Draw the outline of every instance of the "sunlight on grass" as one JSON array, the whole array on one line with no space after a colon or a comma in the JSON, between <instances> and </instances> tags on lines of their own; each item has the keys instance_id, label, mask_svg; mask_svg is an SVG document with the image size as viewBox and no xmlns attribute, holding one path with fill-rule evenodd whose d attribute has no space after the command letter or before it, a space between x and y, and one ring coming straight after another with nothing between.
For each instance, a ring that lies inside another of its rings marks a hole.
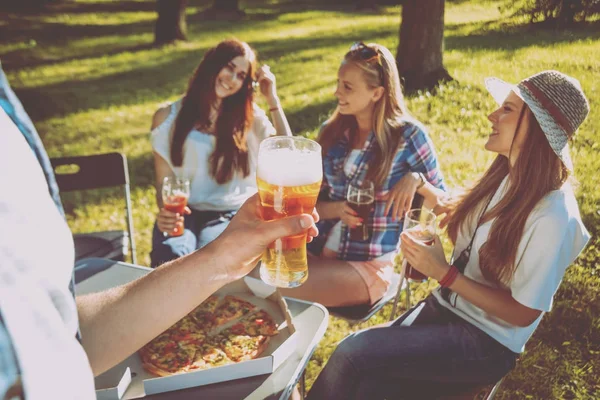
<instances>
[{"instance_id":1,"label":"sunlight on grass","mask_svg":"<svg viewBox=\"0 0 600 400\"><path fill-rule=\"evenodd\" d=\"M396 53L401 7L384 7L380 13L357 13L352 6L308 0L304 3L286 0L248 0L242 3L247 15L238 21L206 20L202 13L208 2L194 1L188 7L189 41L159 48L151 47L155 18L154 1L82 0L53 5L38 14L10 14L0 23L7 40L0 41L0 56L11 83L31 115L51 156L60 156L115 151L127 154L132 184L133 214L139 263L147 266L156 207L149 127L153 113L163 103L177 99L185 89L190 76L206 50L224 38L235 37L248 41L258 52L260 62L270 65L276 76L280 97L294 133L312 137L335 107L335 82L340 60L354 40L382 43ZM577 77L589 97L592 111L572 145L582 217L593 235L592 243L569 270L556 297L554 311L546 316L514 372L508 377L496 399L591 399L600 397L597 374L600 369L600 272L599 207L600 195L596 175L599 170L600 114L600 35L594 26L564 32L542 31L524 25L525 18L500 14L497 1L446 2L446 20L444 65L456 80L442 85L434 92L421 91L406 98L411 113L425 124L434 142L449 186L469 186L494 158L482 148L491 127L486 115L496 107L482 84L485 77L496 76L513 83L543 69L557 69ZM76 232L121 228L123 212L119 193L102 191L80 195L64 194L69 226ZM336 346L348 333L385 321L391 310L391 304L369 322L351 327L344 321L331 317L329 328L307 369L307 381L310 386ZM413 287L413 303L427 295L436 284L432 282ZM266 109L265 100L257 99L259 105ZM448 241L444 239L445 249L450 250Z\"/></svg>"},{"instance_id":2,"label":"sunlight on grass","mask_svg":"<svg viewBox=\"0 0 600 400\"><path fill-rule=\"evenodd\" d=\"M156 12L118 13L106 12L102 13L96 12L94 13L90 13L75 15L68 13L49 16L41 18L36 18L37 21L44 23L56 23L74 27L79 26L84 26L95 25L99 26L106 25L129 24L133 24L141 22L149 22L154 23L156 19Z\"/></svg>"}]
</instances>

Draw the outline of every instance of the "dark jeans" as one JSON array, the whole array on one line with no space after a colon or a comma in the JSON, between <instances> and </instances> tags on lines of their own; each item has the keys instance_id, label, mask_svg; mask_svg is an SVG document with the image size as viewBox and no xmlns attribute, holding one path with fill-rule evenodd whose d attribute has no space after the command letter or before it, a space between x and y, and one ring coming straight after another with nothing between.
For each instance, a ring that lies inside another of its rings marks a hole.
<instances>
[{"instance_id":1,"label":"dark jeans","mask_svg":"<svg viewBox=\"0 0 600 400\"><path fill-rule=\"evenodd\" d=\"M225 211L221 212L192 210L191 215L184 215L184 231L183 235L178 237L164 236L155 222L152 237L151 267L155 268L168 261L187 255L211 242L223 232L237 211Z\"/></svg>"},{"instance_id":2,"label":"dark jeans","mask_svg":"<svg viewBox=\"0 0 600 400\"><path fill-rule=\"evenodd\" d=\"M320 399L367 399L371 400L388 399L435 399L444 395L457 394L475 386L495 383L515 366L517 355L471 324L442 307L432 295L387 327L366 329L350 335L340 343L317 379L308 395L309 400ZM400 325L423 302L424 306L416 319L409 327Z\"/></svg>"}]
</instances>

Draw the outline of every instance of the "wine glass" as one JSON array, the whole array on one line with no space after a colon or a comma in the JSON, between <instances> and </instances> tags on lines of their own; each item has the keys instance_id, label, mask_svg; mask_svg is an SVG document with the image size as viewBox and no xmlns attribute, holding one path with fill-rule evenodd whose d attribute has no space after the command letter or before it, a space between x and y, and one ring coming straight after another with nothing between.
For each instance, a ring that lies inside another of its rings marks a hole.
<instances>
[{"instance_id":1,"label":"wine glass","mask_svg":"<svg viewBox=\"0 0 600 400\"><path fill-rule=\"evenodd\" d=\"M403 230L415 241L420 242L426 245L433 245L436 232L436 215L432 212L424 208L422 209L412 209L408 212L406 214L404 218ZM414 281L424 281L429 278L415 269L406 261L406 266L405 273L408 278Z\"/></svg>"},{"instance_id":2,"label":"wine glass","mask_svg":"<svg viewBox=\"0 0 600 400\"><path fill-rule=\"evenodd\" d=\"M186 178L172 176L168 176L163 179L162 190L162 197L164 208L172 212L177 213L182 217L190 195L190 181ZM181 236L184 232L184 224L176 225L174 230L169 236Z\"/></svg>"},{"instance_id":3,"label":"wine glass","mask_svg":"<svg viewBox=\"0 0 600 400\"><path fill-rule=\"evenodd\" d=\"M350 236L351 240L360 241L365 241L369 239L370 235L369 227L367 222L373 207L375 194L374 189L374 184L371 180L365 179L360 185L350 184L348 188L346 197L347 203L358 215L363 221L362 225L350 229Z\"/></svg>"}]
</instances>

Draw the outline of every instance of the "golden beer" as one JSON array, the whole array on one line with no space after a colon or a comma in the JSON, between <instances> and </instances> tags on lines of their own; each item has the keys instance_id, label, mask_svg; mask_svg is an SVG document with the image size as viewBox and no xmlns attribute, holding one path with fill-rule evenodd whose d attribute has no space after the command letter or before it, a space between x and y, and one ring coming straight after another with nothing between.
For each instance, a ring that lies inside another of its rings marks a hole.
<instances>
[{"instance_id":1,"label":"golden beer","mask_svg":"<svg viewBox=\"0 0 600 400\"><path fill-rule=\"evenodd\" d=\"M320 189L322 177L321 152L320 146L315 142L307 139L294 137L275 137L264 140L260 145L257 173L257 183L261 206L261 215L264 220L273 220L304 213L310 214L314 209ZM261 278L270 285L282 287L296 287L305 282L308 276L308 269L306 247L306 234L281 238L271 244L263 255L260 271Z\"/></svg>"}]
</instances>

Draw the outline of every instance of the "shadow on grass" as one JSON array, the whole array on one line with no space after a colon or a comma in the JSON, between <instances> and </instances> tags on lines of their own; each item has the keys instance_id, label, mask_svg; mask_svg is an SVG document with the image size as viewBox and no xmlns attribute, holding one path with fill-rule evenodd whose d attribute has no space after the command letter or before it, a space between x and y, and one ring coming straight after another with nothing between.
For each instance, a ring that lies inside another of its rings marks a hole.
<instances>
[{"instance_id":1,"label":"shadow on grass","mask_svg":"<svg viewBox=\"0 0 600 400\"><path fill-rule=\"evenodd\" d=\"M155 10L155 1L140 2L132 1L117 2L68 2L49 5L42 9L28 12L9 13L3 16L4 24L0 25L0 36L11 43L34 43L41 48L45 46L68 46L70 40L86 38L137 36L147 34L153 35L155 20L116 24L77 24L43 21L44 17L65 14L119 13L128 12L149 12ZM250 7L245 9L246 15L241 18L217 18L205 7L211 4L192 4L188 6L187 18L189 31L200 36L204 33L213 33L220 30L229 33L231 29L230 23L234 21L238 28L250 29L267 20L274 20L286 13L309 11L334 11L352 16L362 16L363 14L354 10L349 5L329 4L313 0L301 2L289 0L265 3L261 1L251 2ZM47 64L108 55L114 55L120 52L136 51L152 47L152 42L140 42L136 44L120 45L118 40L106 46L94 46L94 49L86 49L76 56L40 58L31 55L31 47L0 54L7 70L25 67L33 67Z\"/></svg>"},{"instance_id":2,"label":"shadow on grass","mask_svg":"<svg viewBox=\"0 0 600 400\"><path fill-rule=\"evenodd\" d=\"M27 53L20 50L15 50L13 51L2 54L2 61L6 70L14 70L27 67L36 67L53 64L94 58L98 55L84 54L64 57L56 56L46 56L43 58L33 58L27 55ZM156 47L153 43L142 43L137 45L117 47L102 52L102 56L113 56L125 53L139 52L149 50Z\"/></svg>"},{"instance_id":3,"label":"shadow on grass","mask_svg":"<svg viewBox=\"0 0 600 400\"><path fill-rule=\"evenodd\" d=\"M542 29L538 26L529 24L517 25L511 25L503 24L501 28L492 26L498 21L492 21L484 23L468 23L445 26L445 48L449 50L462 50L466 49L483 51L492 50L502 50L511 51L533 46L551 47L556 44L572 43L583 40L600 39L600 21L581 24L577 29L566 31L557 31ZM480 28L466 35L460 34L460 30L466 26L472 26Z\"/></svg>"},{"instance_id":4,"label":"shadow on grass","mask_svg":"<svg viewBox=\"0 0 600 400\"><path fill-rule=\"evenodd\" d=\"M142 66L136 66L127 71L79 81L71 80L53 84L14 89L33 119L38 121L88 110L139 104L141 102L153 101L160 102L166 98L183 92L192 73L207 48L196 50L180 49L166 57L151 59ZM298 38L260 43L254 43L260 50L261 58L275 59L284 55L309 49L340 46L348 43L348 38L335 35L317 38ZM371 37L379 33L378 28L361 31L362 37ZM318 54L313 58L321 58Z\"/></svg>"},{"instance_id":5,"label":"shadow on grass","mask_svg":"<svg viewBox=\"0 0 600 400\"><path fill-rule=\"evenodd\" d=\"M25 15L37 15L41 14L50 15L67 13L69 14L92 13L110 13L131 12L152 11L156 10L156 1L142 1L120 0L121 1L105 2L58 2L54 4L49 4L43 7L21 6L14 4L12 5L8 4L0 6L0 11L13 11Z\"/></svg>"},{"instance_id":6,"label":"shadow on grass","mask_svg":"<svg viewBox=\"0 0 600 400\"><path fill-rule=\"evenodd\" d=\"M331 99L320 103L313 103L304 107L300 110L290 113L286 112L286 115L293 133L296 134L306 133L308 127L308 131L318 130L320 126L329 116L335 108L337 102L332 95Z\"/></svg>"}]
</instances>

